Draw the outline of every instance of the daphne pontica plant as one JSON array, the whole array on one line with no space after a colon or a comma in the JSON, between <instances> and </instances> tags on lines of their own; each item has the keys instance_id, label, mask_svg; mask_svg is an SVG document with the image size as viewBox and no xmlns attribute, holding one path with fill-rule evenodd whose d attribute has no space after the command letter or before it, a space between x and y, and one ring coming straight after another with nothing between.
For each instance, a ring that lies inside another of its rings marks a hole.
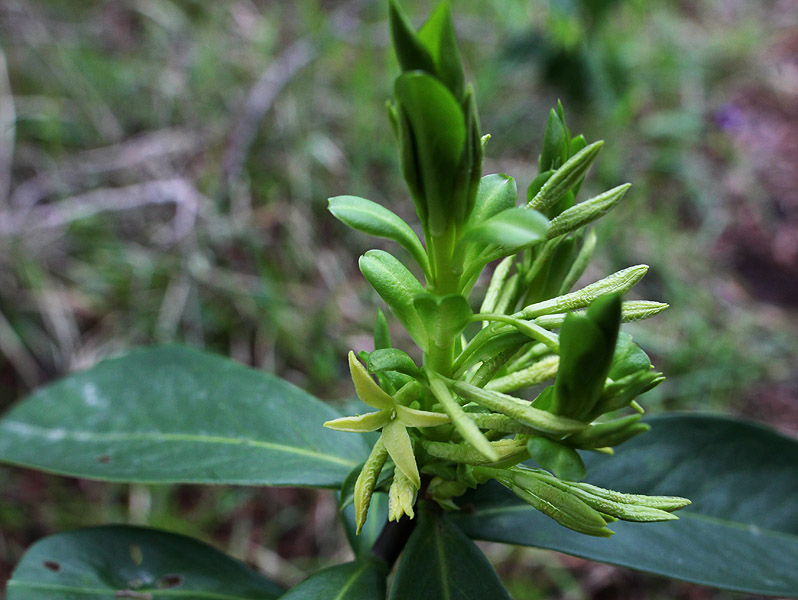
<instances>
[{"instance_id":1,"label":"daphne pontica plant","mask_svg":"<svg viewBox=\"0 0 798 600\"><path fill-rule=\"evenodd\" d=\"M418 31L393 0L389 7L392 38L401 69L387 113L398 142L401 166L424 240L390 209L356 196L332 197L331 214L355 229L396 242L413 264L407 265L388 252L373 249L359 259L360 269L417 347L394 348L385 315L377 313L373 351L349 352L348 364L357 397L366 405L347 417L280 379L186 347L170 346L138 350L41 389L0 420L0 459L8 463L76 476L121 482L312 486L339 489L341 514L355 555L354 561L324 569L288 591L204 544L168 532L125 526L108 526L63 533L42 540L28 551L7 586L8 600L115 597L150 599L173 597L242 599L385 598L388 575L399 558L390 599L497 599L510 597L472 538L544 547L668 576L736 590L783 595L798 594L798 511L796 507L798 443L760 427L718 417L677 415L643 421L638 397L663 381L646 354L620 326L661 313L667 304L623 298L648 271L645 265L633 266L573 290L582 278L597 242L589 225L612 210L627 195L628 183L577 203L580 186L603 145L570 133L561 104L549 113L535 177L520 205L515 180L503 174L482 175L482 161L489 137L481 132L473 90L467 83L447 3L438 6Z\"/></svg>"}]
</instances>

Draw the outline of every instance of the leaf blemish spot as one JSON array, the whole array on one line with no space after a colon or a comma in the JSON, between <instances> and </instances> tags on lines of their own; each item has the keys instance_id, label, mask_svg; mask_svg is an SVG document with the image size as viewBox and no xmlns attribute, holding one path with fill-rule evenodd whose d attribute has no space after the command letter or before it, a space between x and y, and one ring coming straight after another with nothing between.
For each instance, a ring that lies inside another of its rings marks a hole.
<instances>
[{"instance_id":1,"label":"leaf blemish spot","mask_svg":"<svg viewBox=\"0 0 798 600\"><path fill-rule=\"evenodd\" d=\"M130 544L129 549L130 555L132 560L135 565L139 566L143 561L143 553L141 547L137 544Z\"/></svg>"},{"instance_id":2,"label":"leaf blemish spot","mask_svg":"<svg viewBox=\"0 0 798 600\"><path fill-rule=\"evenodd\" d=\"M111 457L108 455L104 454L96 457L96 462L100 463L105 464L109 463L111 461Z\"/></svg>"},{"instance_id":3,"label":"leaf blemish spot","mask_svg":"<svg viewBox=\"0 0 798 600\"><path fill-rule=\"evenodd\" d=\"M176 574L167 574L158 579L156 586L160 589L169 589L176 588L182 585L184 581L183 575Z\"/></svg>"},{"instance_id":4,"label":"leaf blemish spot","mask_svg":"<svg viewBox=\"0 0 798 600\"><path fill-rule=\"evenodd\" d=\"M60 563L54 561L48 560L47 560L43 562L43 566L49 570L55 572L57 572L61 571L62 567Z\"/></svg>"}]
</instances>

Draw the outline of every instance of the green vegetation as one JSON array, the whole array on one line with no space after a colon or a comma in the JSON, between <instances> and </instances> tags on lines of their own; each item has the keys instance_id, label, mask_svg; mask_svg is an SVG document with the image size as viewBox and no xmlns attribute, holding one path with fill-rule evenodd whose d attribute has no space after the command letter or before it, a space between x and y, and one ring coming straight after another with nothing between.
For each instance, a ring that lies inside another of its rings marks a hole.
<instances>
[{"instance_id":1,"label":"green vegetation","mask_svg":"<svg viewBox=\"0 0 798 600\"><path fill-rule=\"evenodd\" d=\"M281 375L325 399L352 395L341 356L369 344L375 299L351 261L372 242L333 223L326 211L326 197L347 192L375 200L413 223L390 126L378 108L389 95L398 66L387 45L385 8L377 3L341 3L332 10L312 1L270 4L141 2L133 8L90 2L19 1L0 6L0 46L8 66L8 87L0 68L0 120L7 124L0 139L1 244L0 345L4 405L45 382L130 347L157 341L186 341ZM650 2L549 2L535 6L499 0L457 2L457 24L469 77L476 82L483 130L492 134L484 173L507 169L523 191L533 180L547 112L560 96L569 108L569 127L608 142L580 197L588 199L626 179L636 184L610 220L598 227L597 269L586 271L585 284L640 260L652 265L638 292L673 306L653 321L627 329L670 379L647 396L646 406L750 412L790 426L782 408L752 406L752 399L786 389L795 376L795 326L786 309L760 303L756 285L730 269L723 248L733 217L730 195L765 202L761 176L746 168L751 153L713 123L713 115L735 97L744 68L767 87L760 63L771 59L755 51L784 16L755 5L725 10L722 2L707 2L690 12ZM302 577L295 569L336 562L340 546L328 535L280 555L300 559L289 564L265 551L296 532L302 508L331 506L313 494L214 489L200 491L73 482L3 470L0 488L14 491L0 499L2 574L41 533L110 521L142 522L214 540L288 584ZM554 565L537 576L540 589L567 575ZM394 345L409 349L411 339L392 326ZM408 14L426 14L429 3L406 2ZM86 496L100 507L95 517L85 514ZM268 497L275 514L263 515L256 507ZM257 538L258 560L248 549Z\"/></svg>"}]
</instances>

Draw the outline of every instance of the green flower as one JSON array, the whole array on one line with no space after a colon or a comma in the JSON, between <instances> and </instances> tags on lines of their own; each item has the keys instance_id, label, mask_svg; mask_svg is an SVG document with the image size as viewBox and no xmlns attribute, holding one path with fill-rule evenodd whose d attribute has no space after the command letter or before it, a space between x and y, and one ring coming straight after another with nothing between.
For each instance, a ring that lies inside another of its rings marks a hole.
<instances>
[{"instance_id":1,"label":"green flower","mask_svg":"<svg viewBox=\"0 0 798 600\"><path fill-rule=\"evenodd\" d=\"M356 357L350 350L349 357L350 371L357 395L365 403L380 410L374 412L331 420L324 423L325 427L341 431L358 432L368 432L382 429L381 441L398 469L412 482L416 489L420 488L420 477L409 433L406 427L433 427L450 422L449 417L445 414L414 409L399 404L374 381Z\"/></svg>"}]
</instances>

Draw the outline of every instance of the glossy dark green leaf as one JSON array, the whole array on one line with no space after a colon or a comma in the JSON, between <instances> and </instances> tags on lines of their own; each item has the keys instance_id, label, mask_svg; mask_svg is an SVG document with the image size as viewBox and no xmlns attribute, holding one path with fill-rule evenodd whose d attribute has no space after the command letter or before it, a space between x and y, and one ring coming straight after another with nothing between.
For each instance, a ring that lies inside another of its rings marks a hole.
<instances>
[{"instance_id":1,"label":"glossy dark green leaf","mask_svg":"<svg viewBox=\"0 0 798 600\"><path fill-rule=\"evenodd\" d=\"M419 347L423 349L427 347L426 331L413 304L413 299L417 296L424 293L424 288L403 264L390 254L380 250L370 250L359 259L359 267L364 276L385 302L399 321L403 324L405 328Z\"/></svg>"},{"instance_id":2,"label":"glossy dark green leaf","mask_svg":"<svg viewBox=\"0 0 798 600\"><path fill-rule=\"evenodd\" d=\"M427 220L426 224L433 235L441 235L452 221L465 222L466 197L455 197L466 140L466 124L463 110L451 92L441 83L431 76L421 72L414 71L405 73L395 81L395 93L402 114L406 115L412 134L413 156L402 156L403 163L412 158L416 172L414 185L419 186L426 205Z\"/></svg>"},{"instance_id":3,"label":"glossy dark green leaf","mask_svg":"<svg viewBox=\"0 0 798 600\"><path fill-rule=\"evenodd\" d=\"M426 506L420 510L419 521L402 555L390 595L390 600L473 600L477 599L510 600L509 596L490 563L476 545L451 523L447 515L434 512L431 507Z\"/></svg>"},{"instance_id":4,"label":"glossy dark green leaf","mask_svg":"<svg viewBox=\"0 0 798 600\"><path fill-rule=\"evenodd\" d=\"M317 572L281 596L281 600L380 600L385 599L387 567L384 563L378 560L365 558L360 560L330 567Z\"/></svg>"},{"instance_id":5,"label":"glossy dark green leaf","mask_svg":"<svg viewBox=\"0 0 798 600\"><path fill-rule=\"evenodd\" d=\"M589 483L624 492L657 495L679 495L693 500L691 505L677 512L679 521L645 524L618 522L609 526L617 533L608 540L594 539L567 531L536 512L500 486L486 485L461 501L473 505L472 510L453 515L456 524L473 538L548 548L578 556L715 587L752 593L793 597L798 595L798 571L795 567L798 550L798 442L761 426L722 417L699 415L670 415L647 420L653 430L620 446L613 457L595 454L585 456Z\"/></svg>"},{"instance_id":6,"label":"glossy dark green leaf","mask_svg":"<svg viewBox=\"0 0 798 600\"><path fill-rule=\"evenodd\" d=\"M353 502L348 503L342 510L342 517L347 538L352 549L357 557L366 556L371 550L379 535L387 522L388 516L388 506L389 502L387 493L373 493L366 521L358 536L357 532L355 509ZM376 485L380 487L381 481Z\"/></svg>"},{"instance_id":7,"label":"glossy dark green leaf","mask_svg":"<svg viewBox=\"0 0 798 600\"><path fill-rule=\"evenodd\" d=\"M393 212L372 201L354 196L340 196L329 199L329 211L342 222L353 228L375 236L393 240L401 245L424 270L428 272L428 263L426 254L422 245L412 228Z\"/></svg>"},{"instance_id":8,"label":"glossy dark green leaf","mask_svg":"<svg viewBox=\"0 0 798 600\"><path fill-rule=\"evenodd\" d=\"M8 600L76 600L106 598L128 598L144 600L163 600L177 598L196 600L271 600L280 597L284 590L274 583L205 543L183 536L150 529L122 526L104 526L53 535L38 542L29 549L12 575L7 588Z\"/></svg>"},{"instance_id":9,"label":"glossy dark green leaf","mask_svg":"<svg viewBox=\"0 0 798 600\"><path fill-rule=\"evenodd\" d=\"M114 481L156 483L190 483L338 487L352 468L367 457L368 449L359 437L323 428L322 422L340 416L336 411L288 382L229 360L186 347L175 345L135 350L122 357L103 362L89 370L65 378L37 392L11 410L0 422L0 461L72 476Z\"/></svg>"}]
</instances>

